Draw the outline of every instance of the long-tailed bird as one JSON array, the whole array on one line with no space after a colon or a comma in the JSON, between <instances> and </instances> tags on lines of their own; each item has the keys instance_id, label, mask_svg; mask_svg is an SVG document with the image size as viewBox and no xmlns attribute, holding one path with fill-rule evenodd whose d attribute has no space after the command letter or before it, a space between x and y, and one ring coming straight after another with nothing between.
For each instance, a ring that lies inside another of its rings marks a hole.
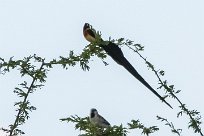
<instances>
[{"instance_id":1,"label":"long-tailed bird","mask_svg":"<svg viewBox=\"0 0 204 136\"><path fill-rule=\"evenodd\" d=\"M109 56L110 56L120 65L121 65L127 70L137 79L150 90L158 97L164 102L171 108L173 109L171 105L165 101L165 99L158 94L143 78L135 69L124 56L122 51L119 47L119 46L112 42L110 42L106 45L104 45L100 44L99 46L103 48ZM88 23L85 23L84 27L83 28L83 34L86 40L92 43L96 42L97 40L96 38L97 34L93 31ZM102 39L99 40L103 41Z\"/></svg>"},{"instance_id":2,"label":"long-tailed bird","mask_svg":"<svg viewBox=\"0 0 204 136\"><path fill-rule=\"evenodd\" d=\"M90 117L89 118L90 122L94 125L102 128L106 128L110 127L110 123L104 119L101 115L98 114L98 111L94 108L92 108L90 112Z\"/></svg>"}]
</instances>

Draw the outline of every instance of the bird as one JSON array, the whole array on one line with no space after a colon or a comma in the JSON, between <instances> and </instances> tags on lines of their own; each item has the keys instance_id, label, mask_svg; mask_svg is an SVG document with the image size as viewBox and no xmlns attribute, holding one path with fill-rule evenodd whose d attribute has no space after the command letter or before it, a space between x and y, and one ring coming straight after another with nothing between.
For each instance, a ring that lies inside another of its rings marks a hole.
<instances>
[{"instance_id":1,"label":"bird","mask_svg":"<svg viewBox=\"0 0 204 136\"><path fill-rule=\"evenodd\" d=\"M99 43L100 45L99 46L104 49L107 54L116 62L120 65L122 66L145 86L151 91L161 100L165 103L171 108L173 109L171 105L167 102L166 102L164 98L159 95L149 84L137 71L130 63L125 57L120 47L114 43L110 41L109 41L107 45L100 44L100 42ZM86 40L90 42L90 43L94 43L97 42L98 39L97 38L96 39L97 35L93 30L90 25L91 24L85 23L83 29L83 34ZM102 38L98 40L102 41L101 42L102 44L103 40Z\"/></svg>"},{"instance_id":2,"label":"bird","mask_svg":"<svg viewBox=\"0 0 204 136\"><path fill-rule=\"evenodd\" d=\"M98 127L102 128L106 128L110 127L110 123L106 120L100 115L99 115L97 110L94 108L93 107L90 111L90 118L89 116L90 123Z\"/></svg>"}]
</instances>

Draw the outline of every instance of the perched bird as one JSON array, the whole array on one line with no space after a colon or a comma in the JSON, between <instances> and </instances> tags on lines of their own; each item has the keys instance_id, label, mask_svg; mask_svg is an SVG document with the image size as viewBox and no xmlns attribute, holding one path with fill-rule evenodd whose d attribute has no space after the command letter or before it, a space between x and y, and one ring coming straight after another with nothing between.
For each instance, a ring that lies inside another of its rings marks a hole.
<instances>
[{"instance_id":1,"label":"perched bird","mask_svg":"<svg viewBox=\"0 0 204 136\"><path fill-rule=\"evenodd\" d=\"M106 128L110 127L110 123L104 119L101 115L99 115L97 110L94 108L92 108L90 112L90 115L89 119L92 124L102 128Z\"/></svg>"},{"instance_id":2,"label":"perched bird","mask_svg":"<svg viewBox=\"0 0 204 136\"><path fill-rule=\"evenodd\" d=\"M110 42L106 45L104 45L100 44L99 46L103 48L109 56L110 56L120 65L121 65L127 70L137 79L151 91L164 102L171 108L173 109L171 105L165 101L165 99L158 94L143 78L135 69L124 56L122 51L119 47L119 46L112 42ZM86 40L92 43L96 42L96 36L97 36L95 32L93 31L88 23L85 23L84 27L83 28L83 34ZM101 41L103 41L102 38Z\"/></svg>"}]
</instances>

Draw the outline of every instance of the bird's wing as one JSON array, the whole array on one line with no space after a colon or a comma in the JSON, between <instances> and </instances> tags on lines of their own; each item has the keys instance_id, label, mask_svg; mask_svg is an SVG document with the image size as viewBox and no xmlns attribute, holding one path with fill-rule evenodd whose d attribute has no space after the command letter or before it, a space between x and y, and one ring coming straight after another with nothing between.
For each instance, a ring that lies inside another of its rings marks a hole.
<instances>
[{"instance_id":1,"label":"bird's wing","mask_svg":"<svg viewBox=\"0 0 204 136\"><path fill-rule=\"evenodd\" d=\"M104 124L109 126L111 124L106 120L100 115L98 115L99 120Z\"/></svg>"},{"instance_id":2,"label":"bird's wing","mask_svg":"<svg viewBox=\"0 0 204 136\"><path fill-rule=\"evenodd\" d=\"M84 36L88 35L93 36L91 37L95 38L95 33L89 28L90 29L86 29L84 34L86 35Z\"/></svg>"}]
</instances>

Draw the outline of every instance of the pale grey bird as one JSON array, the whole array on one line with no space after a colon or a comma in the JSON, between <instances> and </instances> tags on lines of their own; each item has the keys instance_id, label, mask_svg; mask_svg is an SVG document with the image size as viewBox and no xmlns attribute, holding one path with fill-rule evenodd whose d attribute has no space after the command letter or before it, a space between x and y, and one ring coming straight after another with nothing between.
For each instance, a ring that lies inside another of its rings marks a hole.
<instances>
[{"instance_id":1,"label":"pale grey bird","mask_svg":"<svg viewBox=\"0 0 204 136\"><path fill-rule=\"evenodd\" d=\"M89 119L92 124L95 125L99 127L106 128L110 127L110 123L104 119L101 115L99 115L97 110L94 108L92 108L90 112L90 116Z\"/></svg>"}]
</instances>

